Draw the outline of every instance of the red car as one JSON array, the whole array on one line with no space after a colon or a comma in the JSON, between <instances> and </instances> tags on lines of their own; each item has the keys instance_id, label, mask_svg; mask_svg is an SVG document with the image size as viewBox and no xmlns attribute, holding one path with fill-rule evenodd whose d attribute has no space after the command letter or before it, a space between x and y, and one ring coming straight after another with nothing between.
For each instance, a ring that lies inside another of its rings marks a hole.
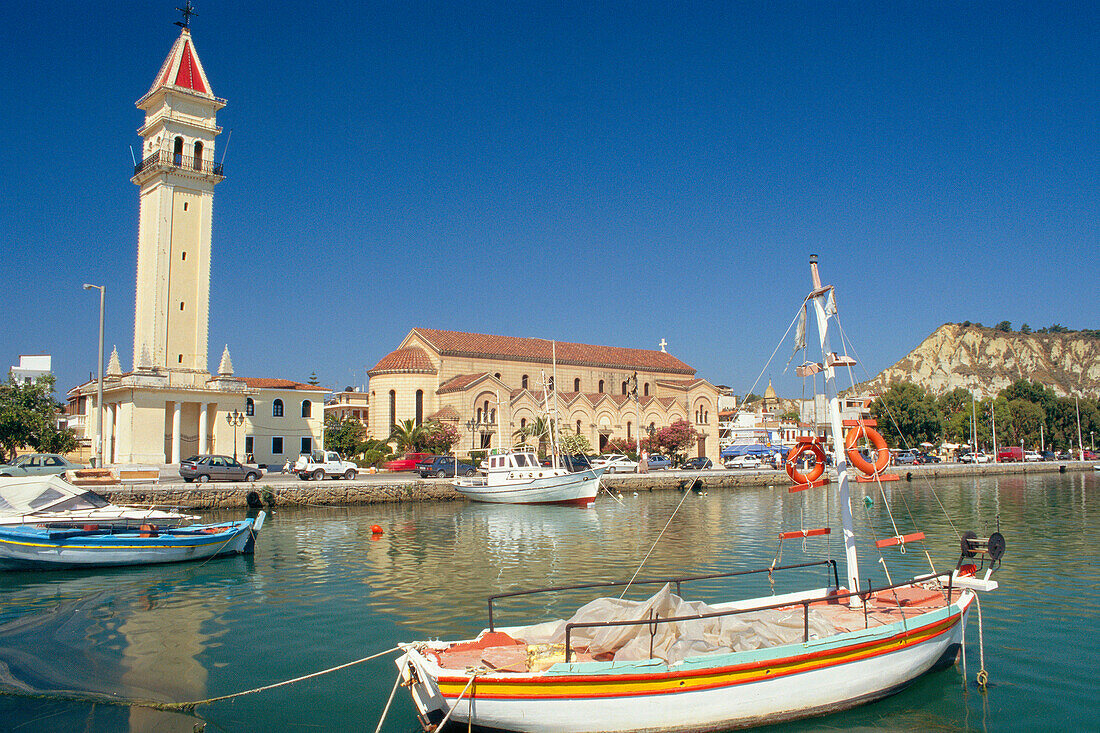
<instances>
[{"instance_id":1,"label":"red car","mask_svg":"<svg viewBox=\"0 0 1100 733\"><path fill-rule=\"evenodd\" d=\"M431 460L435 454L427 453L408 453L403 457L389 461L383 464L383 468L393 471L412 471L417 470L417 463L421 461Z\"/></svg>"}]
</instances>

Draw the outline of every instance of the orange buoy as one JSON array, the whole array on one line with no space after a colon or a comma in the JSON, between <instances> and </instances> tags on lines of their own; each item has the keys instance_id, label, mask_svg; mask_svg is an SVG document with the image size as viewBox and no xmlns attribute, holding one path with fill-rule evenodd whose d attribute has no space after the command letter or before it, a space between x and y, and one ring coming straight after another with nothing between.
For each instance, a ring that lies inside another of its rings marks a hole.
<instances>
[{"instance_id":1,"label":"orange buoy","mask_svg":"<svg viewBox=\"0 0 1100 733\"><path fill-rule=\"evenodd\" d=\"M373 535L379 535L383 534L383 528L379 525L375 524L371 526L371 531Z\"/></svg>"},{"instance_id":2,"label":"orange buoy","mask_svg":"<svg viewBox=\"0 0 1100 733\"><path fill-rule=\"evenodd\" d=\"M845 449L849 462L867 476L872 477L878 476L890 465L890 451L880 433L863 421L860 421L845 434ZM860 437L866 437L875 449L876 454L874 464L865 459L855 447Z\"/></svg>"},{"instance_id":3,"label":"orange buoy","mask_svg":"<svg viewBox=\"0 0 1100 733\"><path fill-rule=\"evenodd\" d=\"M814 438L804 437L798 439L798 443L788 452L785 462L785 468L788 475L796 485L811 485L825 473L825 455L824 451ZM797 457L808 450L815 458L815 466L807 476L797 470L796 463Z\"/></svg>"}]
</instances>

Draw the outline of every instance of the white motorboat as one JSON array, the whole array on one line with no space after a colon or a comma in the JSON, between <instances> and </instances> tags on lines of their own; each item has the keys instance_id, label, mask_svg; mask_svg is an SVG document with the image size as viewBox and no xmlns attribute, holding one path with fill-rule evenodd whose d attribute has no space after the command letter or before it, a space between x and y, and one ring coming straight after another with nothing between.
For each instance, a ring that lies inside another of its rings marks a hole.
<instances>
[{"instance_id":1,"label":"white motorboat","mask_svg":"<svg viewBox=\"0 0 1100 733\"><path fill-rule=\"evenodd\" d=\"M836 371L855 362L830 350L830 336L840 341L833 288L820 283L815 256L811 261L813 289L800 308L803 320L809 307L815 311L823 356L817 372L824 372L837 479L833 485L823 476L825 450L816 436L807 436L788 456L793 491L836 490L846 571L843 584L834 560L768 567L716 575L581 585L574 588L666 583L649 601L597 598L569 618L503 628L494 624L494 601L502 597L566 590L558 588L511 592L489 600L488 626L476 638L457 641L422 641L405 644L397 665L425 730L437 730L450 721L496 730L565 733L592 731L714 731L773 723L848 708L890 695L929 671L953 664L960 654L969 613L978 592L997 588L990 576L1004 552L1004 538L996 532L983 539L971 532L959 535L961 554L954 570L931 573L871 588L860 576L849 494L850 463L880 485L891 478L858 456L857 440L874 432L869 420L844 435L835 380ZM684 601L671 590L689 581L762 573L778 582L804 574L815 565L827 571L825 585L762 597L707 604ZM501 456L495 465L494 482L535 481L539 468ZM900 534L875 540L878 550L923 541L923 533ZM806 450L818 457L817 468L804 477L795 461ZM827 527L780 533L779 540L829 535Z\"/></svg>"},{"instance_id":2,"label":"white motorboat","mask_svg":"<svg viewBox=\"0 0 1100 733\"><path fill-rule=\"evenodd\" d=\"M587 506L593 504L605 468L589 468L575 473L561 466L541 466L534 449L526 447L518 447L511 450L493 450L487 458L483 476L458 478L453 484L456 490L472 500L495 503L530 504L557 504Z\"/></svg>"},{"instance_id":3,"label":"white motorboat","mask_svg":"<svg viewBox=\"0 0 1100 733\"><path fill-rule=\"evenodd\" d=\"M88 525L97 527L134 528L149 524L164 527L177 527L191 524L198 520L198 516L163 509L116 505L88 488L75 486L59 476L39 476L33 477L0 479L0 527L34 524L48 525L55 527Z\"/></svg>"}]
</instances>

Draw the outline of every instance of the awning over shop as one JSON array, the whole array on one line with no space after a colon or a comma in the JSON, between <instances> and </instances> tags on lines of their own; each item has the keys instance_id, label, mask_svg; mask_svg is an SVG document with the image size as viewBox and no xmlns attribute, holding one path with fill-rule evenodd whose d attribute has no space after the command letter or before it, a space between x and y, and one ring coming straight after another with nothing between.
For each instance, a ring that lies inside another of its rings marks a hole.
<instances>
[{"instance_id":1,"label":"awning over shop","mask_svg":"<svg viewBox=\"0 0 1100 733\"><path fill-rule=\"evenodd\" d=\"M777 445L769 446L758 443L735 443L722 449L721 454L722 458L728 458L740 455L769 455L775 453L783 452L783 447Z\"/></svg>"}]
</instances>

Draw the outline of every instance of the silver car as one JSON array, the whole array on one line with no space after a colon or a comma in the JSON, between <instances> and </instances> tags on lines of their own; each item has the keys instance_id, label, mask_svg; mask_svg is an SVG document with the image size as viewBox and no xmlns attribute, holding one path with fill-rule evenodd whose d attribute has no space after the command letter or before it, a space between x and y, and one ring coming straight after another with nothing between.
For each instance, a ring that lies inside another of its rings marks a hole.
<instances>
[{"instance_id":1,"label":"silver car","mask_svg":"<svg viewBox=\"0 0 1100 733\"><path fill-rule=\"evenodd\" d=\"M68 470L84 469L83 465L73 463L58 454L37 453L18 456L9 464L0 465L0 477L18 477L48 475L59 475Z\"/></svg>"},{"instance_id":2,"label":"silver car","mask_svg":"<svg viewBox=\"0 0 1100 733\"><path fill-rule=\"evenodd\" d=\"M179 474L187 484L195 480L202 484L211 481L247 481L252 482L258 480L262 475L261 469L246 464L242 464L232 457L220 455L203 455L191 457L180 462Z\"/></svg>"}]
</instances>

